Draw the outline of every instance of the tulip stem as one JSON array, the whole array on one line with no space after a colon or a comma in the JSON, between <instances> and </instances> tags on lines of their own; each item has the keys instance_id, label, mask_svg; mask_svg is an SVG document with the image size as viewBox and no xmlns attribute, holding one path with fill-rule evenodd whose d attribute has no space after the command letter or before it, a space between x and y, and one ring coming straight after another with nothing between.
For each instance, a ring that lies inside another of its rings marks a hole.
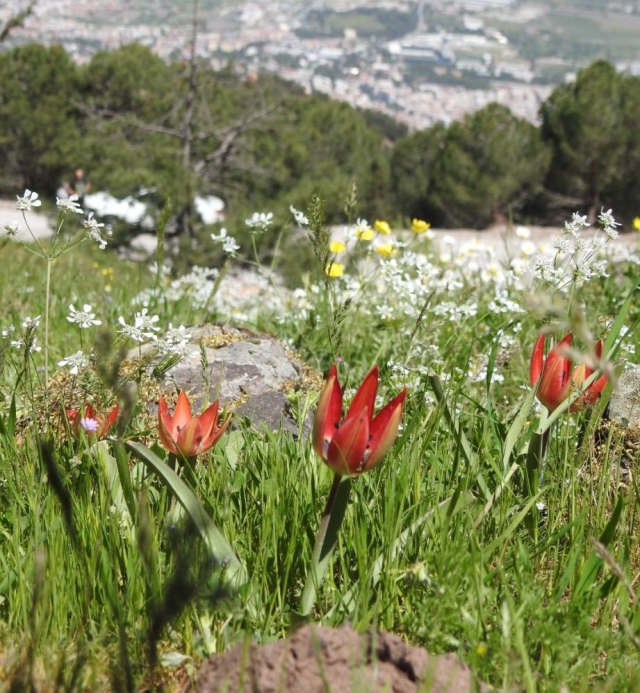
<instances>
[{"instance_id":1,"label":"tulip stem","mask_svg":"<svg viewBox=\"0 0 640 693\"><path fill-rule=\"evenodd\" d=\"M331 557L337 543L338 533L344 519L351 488L351 477L335 474L325 509L321 518L316 536L312 559L312 563L308 573L300 603L299 615L303 617L309 616L315 604L318 590L326 572Z\"/></svg>"}]
</instances>

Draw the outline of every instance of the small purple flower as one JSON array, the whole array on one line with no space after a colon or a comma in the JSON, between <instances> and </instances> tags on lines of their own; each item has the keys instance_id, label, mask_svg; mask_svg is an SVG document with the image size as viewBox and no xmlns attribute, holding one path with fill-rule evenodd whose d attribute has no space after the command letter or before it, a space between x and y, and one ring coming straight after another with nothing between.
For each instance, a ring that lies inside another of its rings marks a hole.
<instances>
[{"instance_id":1,"label":"small purple flower","mask_svg":"<svg viewBox=\"0 0 640 693\"><path fill-rule=\"evenodd\" d=\"M89 433L92 433L97 431L99 427L98 421L94 419L90 418L80 418L80 424L85 431Z\"/></svg>"}]
</instances>

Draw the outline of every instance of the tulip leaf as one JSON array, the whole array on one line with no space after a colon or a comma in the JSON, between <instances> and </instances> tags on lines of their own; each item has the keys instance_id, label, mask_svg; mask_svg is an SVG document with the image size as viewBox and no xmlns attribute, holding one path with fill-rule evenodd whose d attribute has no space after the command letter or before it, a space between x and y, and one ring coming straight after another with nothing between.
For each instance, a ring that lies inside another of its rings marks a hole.
<instances>
[{"instance_id":1,"label":"tulip leaf","mask_svg":"<svg viewBox=\"0 0 640 693\"><path fill-rule=\"evenodd\" d=\"M226 573L231 584L236 587L243 585L247 579L245 568L236 555L232 547L211 519L193 493L175 471L144 445L140 443L130 441L125 444L129 450L156 473L174 495L194 524L208 548L217 564L226 567Z\"/></svg>"},{"instance_id":2,"label":"tulip leaf","mask_svg":"<svg viewBox=\"0 0 640 693\"><path fill-rule=\"evenodd\" d=\"M332 555L336 545L340 528L344 519L351 489L351 478L347 476L342 477L335 475L328 502L319 526L314 547L311 567L307 576L300 604L299 619L304 620L309 616L315 604L318 590L322 582Z\"/></svg>"}]
</instances>

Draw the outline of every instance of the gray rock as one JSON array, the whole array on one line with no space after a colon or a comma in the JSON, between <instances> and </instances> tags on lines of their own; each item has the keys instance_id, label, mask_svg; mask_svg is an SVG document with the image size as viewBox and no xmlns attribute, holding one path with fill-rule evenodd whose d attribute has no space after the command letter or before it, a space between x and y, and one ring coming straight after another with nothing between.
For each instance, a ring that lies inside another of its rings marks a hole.
<instances>
[{"instance_id":1,"label":"gray rock","mask_svg":"<svg viewBox=\"0 0 640 693\"><path fill-rule=\"evenodd\" d=\"M629 364L618 381L615 389L610 401L609 408L611 419L620 425L630 429L640 428L640 365Z\"/></svg>"},{"instance_id":2,"label":"gray rock","mask_svg":"<svg viewBox=\"0 0 640 693\"><path fill-rule=\"evenodd\" d=\"M201 410L205 403L219 399L222 405L237 410L236 420L246 416L255 426L265 426L276 431L280 426L294 434L299 433L299 427L292 416L286 392L305 386L305 369L302 363L290 355L279 341L267 335L218 324L208 324L188 329L192 334L191 343L195 347L192 354L182 359L162 375L161 389L169 393L174 393L182 389L189 395L195 412ZM136 358L139 350L135 349L129 353L130 358ZM143 355L153 346L145 345L142 350ZM311 428L308 420L304 427L305 433Z\"/></svg>"}]
</instances>

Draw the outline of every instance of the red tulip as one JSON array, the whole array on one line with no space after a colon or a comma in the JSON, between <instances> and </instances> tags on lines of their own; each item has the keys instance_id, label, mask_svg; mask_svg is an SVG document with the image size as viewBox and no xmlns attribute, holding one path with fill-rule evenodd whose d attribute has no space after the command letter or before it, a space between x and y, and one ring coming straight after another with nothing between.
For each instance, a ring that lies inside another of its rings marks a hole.
<instances>
[{"instance_id":1,"label":"red tulip","mask_svg":"<svg viewBox=\"0 0 640 693\"><path fill-rule=\"evenodd\" d=\"M99 439L107 435L117 418L120 410L117 404L108 414L102 413L97 413L94 407L89 403L85 408L83 416L79 410L73 409L66 409L66 416L71 431L77 439L80 435L80 430L83 428L88 436L94 436Z\"/></svg>"},{"instance_id":2,"label":"red tulip","mask_svg":"<svg viewBox=\"0 0 640 693\"><path fill-rule=\"evenodd\" d=\"M230 420L231 414L228 415L222 424L218 426L219 401L217 400L200 415L192 415L189 401L185 393L181 389L173 417L169 412L167 404L164 398L160 396L158 405L159 419L159 425L158 430L161 443L169 452L187 457L192 457L208 451L214 446L225 430Z\"/></svg>"},{"instance_id":3,"label":"red tulip","mask_svg":"<svg viewBox=\"0 0 640 693\"><path fill-rule=\"evenodd\" d=\"M364 379L350 406L342 422L342 391L338 378L337 369L334 364L330 370L326 385L321 395L315 417L313 431L313 445L317 453L322 459L336 474L356 476L373 468L379 464L392 446L397 436L404 403L407 393L406 388L386 405L374 418L373 415L378 384L378 367L374 366Z\"/></svg>"},{"instance_id":4,"label":"red tulip","mask_svg":"<svg viewBox=\"0 0 640 693\"><path fill-rule=\"evenodd\" d=\"M539 337L533 351L530 366L530 381L532 386L538 383L536 395L540 402L551 412L569 397L572 385L580 387L583 382L595 371L584 364L579 365L571 374L572 363L571 359L565 352L572 342L572 336L570 332L553 347L545 361L544 352L546 336L543 332ZM597 400L607 383L607 377L603 375L588 387L586 391L571 405L570 411L574 412L592 405ZM597 359L601 359L603 344L601 340L596 345Z\"/></svg>"},{"instance_id":5,"label":"red tulip","mask_svg":"<svg viewBox=\"0 0 640 693\"><path fill-rule=\"evenodd\" d=\"M592 406L597 400L608 383L608 379L606 375L601 375L583 392L577 400L573 402L570 408L571 412L579 411L585 408ZM594 370L584 363L577 366L572 375L572 381L575 386L581 387L583 382L593 374ZM602 358L603 343L600 339L596 344L595 350L598 361Z\"/></svg>"}]
</instances>

